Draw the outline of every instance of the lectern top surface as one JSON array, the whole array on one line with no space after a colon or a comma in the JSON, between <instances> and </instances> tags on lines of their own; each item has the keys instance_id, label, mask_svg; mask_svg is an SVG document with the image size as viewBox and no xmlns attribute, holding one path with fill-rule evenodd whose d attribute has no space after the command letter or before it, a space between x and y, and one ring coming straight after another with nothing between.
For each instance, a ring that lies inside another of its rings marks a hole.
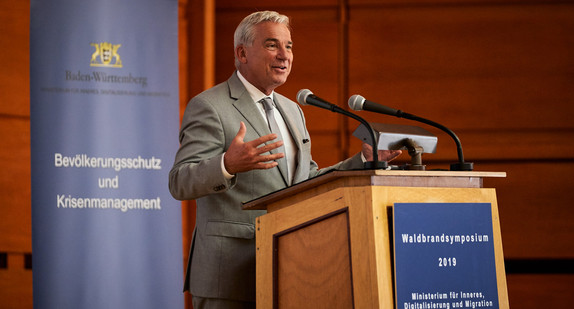
<instances>
[{"instance_id":1,"label":"lectern top surface","mask_svg":"<svg viewBox=\"0 0 574 309\"><path fill-rule=\"evenodd\" d=\"M482 178L501 178L506 177L506 172L446 171L419 171L397 170L356 170L354 171L332 171L323 175L310 179L290 187L269 194L254 200L243 203L243 209L249 210L266 209L266 205L281 199L286 196L291 196L304 191L335 181L352 179L352 186L393 186L416 187L442 187L477 188L482 187Z\"/></svg>"}]
</instances>

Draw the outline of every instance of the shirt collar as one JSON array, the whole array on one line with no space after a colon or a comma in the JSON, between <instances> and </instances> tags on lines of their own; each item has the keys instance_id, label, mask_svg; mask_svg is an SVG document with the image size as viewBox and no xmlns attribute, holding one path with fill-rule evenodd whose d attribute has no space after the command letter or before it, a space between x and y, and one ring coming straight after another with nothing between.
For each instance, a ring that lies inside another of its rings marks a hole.
<instances>
[{"instance_id":1,"label":"shirt collar","mask_svg":"<svg viewBox=\"0 0 574 309\"><path fill-rule=\"evenodd\" d=\"M254 102L258 102L262 99L268 97L272 98L273 100L274 92L273 90L269 96L265 94L257 88L244 78L242 74L238 71L237 70L237 74L240 80L243 84L247 90Z\"/></svg>"}]
</instances>

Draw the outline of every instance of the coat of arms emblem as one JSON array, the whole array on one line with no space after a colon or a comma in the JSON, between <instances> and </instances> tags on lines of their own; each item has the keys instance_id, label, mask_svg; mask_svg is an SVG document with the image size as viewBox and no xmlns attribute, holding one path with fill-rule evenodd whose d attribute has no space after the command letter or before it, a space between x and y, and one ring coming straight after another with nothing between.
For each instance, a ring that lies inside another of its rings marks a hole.
<instances>
[{"instance_id":1,"label":"coat of arms emblem","mask_svg":"<svg viewBox=\"0 0 574 309\"><path fill-rule=\"evenodd\" d=\"M121 68L122 64L120 56L117 51L121 46L121 44L112 44L108 42L102 42L100 43L92 43L89 45L94 46L95 50L91 57L90 66L101 67L112 67Z\"/></svg>"}]
</instances>

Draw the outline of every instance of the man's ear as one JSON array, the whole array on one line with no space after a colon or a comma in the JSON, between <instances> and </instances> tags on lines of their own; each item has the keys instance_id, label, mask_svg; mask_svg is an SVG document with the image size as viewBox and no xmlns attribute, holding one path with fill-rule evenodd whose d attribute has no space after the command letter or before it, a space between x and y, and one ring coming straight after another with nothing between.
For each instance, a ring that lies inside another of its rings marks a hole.
<instances>
[{"instance_id":1,"label":"man's ear","mask_svg":"<svg viewBox=\"0 0 574 309\"><path fill-rule=\"evenodd\" d=\"M245 47L243 45L239 45L235 50L235 55L237 60L238 59L240 63L245 63L247 62L246 51Z\"/></svg>"}]
</instances>

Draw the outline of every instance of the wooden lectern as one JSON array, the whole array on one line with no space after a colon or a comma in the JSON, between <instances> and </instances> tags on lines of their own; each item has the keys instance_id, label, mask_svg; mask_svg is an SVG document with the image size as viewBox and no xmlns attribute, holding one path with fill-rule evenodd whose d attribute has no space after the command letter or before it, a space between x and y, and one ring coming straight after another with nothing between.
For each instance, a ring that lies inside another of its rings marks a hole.
<instances>
[{"instance_id":1,"label":"wooden lectern","mask_svg":"<svg viewBox=\"0 0 574 309\"><path fill-rule=\"evenodd\" d=\"M244 209L265 209L269 212L256 220L256 260L257 308L394 308L392 233L389 222L389 207L396 203L491 203L497 284L500 308L509 308L496 195L494 189L483 188L483 177L505 177L505 173L482 172L402 171L368 170L364 171L335 171L263 197L245 204Z\"/></svg>"}]
</instances>

